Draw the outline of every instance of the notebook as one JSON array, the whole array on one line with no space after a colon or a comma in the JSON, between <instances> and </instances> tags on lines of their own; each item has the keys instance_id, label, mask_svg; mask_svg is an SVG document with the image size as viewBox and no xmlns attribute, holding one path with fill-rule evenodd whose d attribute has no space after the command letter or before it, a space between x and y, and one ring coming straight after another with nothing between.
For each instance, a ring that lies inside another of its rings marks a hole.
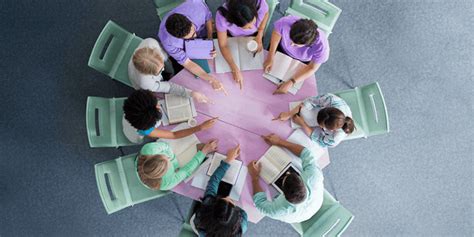
<instances>
[{"instance_id":1,"label":"notebook","mask_svg":"<svg viewBox=\"0 0 474 237\"><path fill-rule=\"evenodd\" d=\"M300 111L300 115L310 127L313 127L318 126L317 121L317 112L310 110L309 110L302 108ZM296 107L304 101L297 101L295 102L290 102L289 105L289 110L291 110ZM301 127L297 124L291 119L290 121L292 129L296 129Z\"/></svg>"},{"instance_id":2,"label":"notebook","mask_svg":"<svg viewBox=\"0 0 474 237\"><path fill-rule=\"evenodd\" d=\"M229 168L226 172L222 180L223 181L233 185L235 184L239 175L241 168L243 164L242 161L238 160L233 160L231 163ZM221 161L226 159L226 156L219 153L215 152L213 156L208 170L207 173L208 176L212 176L212 175L219 166L221 163Z\"/></svg>"},{"instance_id":3,"label":"notebook","mask_svg":"<svg viewBox=\"0 0 474 237\"><path fill-rule=\"evenodd\" d=\"M210 52L214 49L214 44L212 40L194 39L192 40L185 40L185 46L186 56L190 58L191 59L212 59Z\"/></svg>"},{"instance_id":4,"label":"notebook","mask_svg":"<svg viewBox=\"0 0 474 237\"><path fill-rule=\"evenodd\" d=\"M260 164L262 168L259 176L268 184L273 183L280 175L289 166L292 161L292 157L283 149L277 146L271 146L267 152L256 162Z\"/></svg>"},{"instance_id":5,"label":"notebook","mask_svg":"<svg viewBox=\"0 0 474 237\"><path fill-rule=\"evenodd\" d=\"M247 48L247 44L249 41L254 39L254 37L232 37L227 39L227 46L231 53L234 61L240 69L242 71L263 69L263 63L264 59L263 50L258 53L254 56L254 52L250 52ZM216 52L217 54L215 60L216 73L224 73L232 71L230 67L225 59L222 54L219 47L216 47ZM215 44L218 45L217 39L215 39Z\"/></svg>"},{"instance_id":6,"label":"notebook","mask_svg":"<svg viewBox=\"0 0 474 237\"><path fill-rule=\"evenodd\" d=\"M165 105L167 117L170 124L174 124L187 121L196 116L194 103L192 98L188 98L176 95L169 94L165 94Z\"/></svg>"},{"instance_id":7,"label":"notebook","mask_svg":"<svg viewBox=\"0 0 474 237\"><path fill-rule=\"evenodd\" d=\"M263 73L263 77L277 85L278 85L291 79L292 76L299 70L306 66L299 61L292 58L280 52L276 52L273 63L272 69L267 73ZM295 84L292 88L290 88L288 92L294 95L303 85L304 81L300 81Z\"/></svg>"}]
</instances>

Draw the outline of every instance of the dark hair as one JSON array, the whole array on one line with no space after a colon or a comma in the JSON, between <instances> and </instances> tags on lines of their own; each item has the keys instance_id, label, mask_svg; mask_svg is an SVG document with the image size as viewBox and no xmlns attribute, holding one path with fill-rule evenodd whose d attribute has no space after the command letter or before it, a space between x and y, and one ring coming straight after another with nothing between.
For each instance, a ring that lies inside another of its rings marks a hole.
<instances>
[{"instance_id":1,"label":"dark hair","mask_svg":"<svg viewBox=\"0 0 474 237\"><path fill-rule=\"evenodd\" d=\"M284 192L285 199L291 203L296 204L301 203L306 197L306 188L303 181L299 175L295 173L290 173L286 178L282 188L283 194Z\"/></svg>"},{"instance_id":2,"label":"dark hair","mask_svg":"<svg viewBox=\"0 0 474 237\"><path fill-rule=\"evenodd\" d=\"M290 39L294 42L292 43L299 44L310 45L315 42L315 41L319 35L319 34L317 30L318 28L317 24L313 21L309 19L300 19L291 25L290 32Z\"/></svg>"},{"instance_id":3,"label":"dark hair","mask_svg":"<svg viewBox=\"0 0 474 237\"><path fill-rule=\"evenodd\" d=\"M125 101L123 107L124 112L126 120L135 128L141 130L145 130L150 128L154 126L158 120L160 120L162 116L161 112L156 108L157 104L157 99L151 91L147 90L140 89L133 92Z\"/></svg>"},{"instance_id":4,"label":"dark hair","mask_svg":"<svg viewBox=\"0 0 474 237\"><path fill-rule=\"evenodd\" d=\"M182 38L190 33L192 26L192 22L185 16L181 14L175 13L174 13L167 18L165 25L166 26L166 30L173 36L177 38Z\"/></svg>"},{"instance_id":5,"label":"dark hair","mask_svg":"<svg viewBox=\"0 0 474 237\"><path fill-rule=\"evenodd\" d=\"M354 128L354 123L352 119L353 118L347 117L343 114L343 112L336 108L330 107L328 108L324 108L319 111L317 116L317 120L318 124L321 124L326 128L330 130L339 129L337 128L342 128L346 134L349 134L353 132Z\"/></svg>"},{"instance_id":6,"label":"dark hair","mask_svg":"<svg viewBox=\"0 0 474 237\"><path fill-rule=\"evenodd\" d=\"M228 202L221 197L215 197L209 196L205 198L204 197L202 206L199 209L196 215L197 223L196 228L201 231L205 232L205 237L219 237L223 236L230 237L238 237L242 236L242 227L241 229L242 216L241 209Z\"/></svg>"},{"instance_id":7,"label":"dark hair","mask_svg":"<svg viewBox=\"0 0 474 237\"><path fill-rule=\"evenodd\" d=\"M228 0L227 3L227 9L222 6L217 9L226 20L230 23L237 25L238 27L242 27L249 23L258 16L257 9L258 9L256 0Z\"/></svg>"}]
</instances>

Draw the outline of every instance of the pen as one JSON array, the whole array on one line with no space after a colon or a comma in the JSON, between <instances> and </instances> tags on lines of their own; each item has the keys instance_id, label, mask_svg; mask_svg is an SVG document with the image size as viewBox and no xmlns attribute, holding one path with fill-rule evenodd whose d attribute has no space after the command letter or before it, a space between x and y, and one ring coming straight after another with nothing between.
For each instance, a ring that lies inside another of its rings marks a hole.
<instances>
[{"instance_id":1,"label":"pen","mask_svg":"<svg viewBox=\"0 0 474 237\"><path fill-rule=\"evenodd\" d=\"M257 53L257 51L255 51L253 55L253 57L254 59Z\"/></svg>"},{"instance_id":2,"label":"pen","mask_svg":"<svg viewBox=\"0 0 474 237\"><path fill-rule=\"evenodd\" d=\"M298 116L302 116L300 115L301 109L303 107L300 106L298 111L296 115Z\"/></svg>"}]
</instances>

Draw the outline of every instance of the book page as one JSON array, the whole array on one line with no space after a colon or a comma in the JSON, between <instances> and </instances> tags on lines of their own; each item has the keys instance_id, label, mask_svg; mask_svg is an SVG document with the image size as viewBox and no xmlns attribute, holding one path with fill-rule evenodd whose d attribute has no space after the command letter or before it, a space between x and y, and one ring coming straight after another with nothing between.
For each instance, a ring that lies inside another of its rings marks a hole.
<instances>
[{"instance_id":1,"label":"book page","mask_svg":"<svg viewBox=\"0 0 474 237\"><path fill-rule=\"evenodd\" d=\"M229 168L226 172L222 180L223 181L228 183L234 185L239 175L239 172L242 166L242 161L238 160L233 160L235 161L232 161ZM213 157L212 160L211 164L207 173L210 177L220 165L221 161L226 159L226 156L216 152Z\"/></svg>"},{"instance_id":2,"label":"book page","mask_svg":"<svg viewBox=\"0 0 474 237\"><path fill-rule=\"evenodd\" d=\"M260 177L268 184L270 184L278 175L280 171L274 166L273 165L266 156L264 156L257 162L260 163L262 168L261 167Z\"/></svg>"},{"instance_id":3,"label":"book page","mask_svg":"<svg viewBox=\"0 0 474 237\"><path fill-rule=\"evenodd\" d=\"M222 73L231 72L232 70L223 56L219 46L217 38L216 40L215 38L214 43L216 51L215 63L216 73ZM237 38L233 38L229 37L227 39L227 47L229 50L231 54L234 61L240 69L239 50L239 48L237 40Z\"/></svg>"},{"instance_id":4,"label":"book page","mask_svg":"<svg viewBox=\"0 0 474 237\"><path fill-rule=\"evenodd\" d=\"M253 37L237 37L239 38L234 38L238 40L238 45L240 65L239 67L241 71L254 70L256 70L263 69L263 65L264 57L263 50L258 53L256 53L254 58L254 52L250 52L247 48L247 43L255 38Z\"/></svg>"},{"instance_id":5,"label":"book page","mask_svg":"<svg viewBox=\"0 0 474 237\"><path fill-rule=\"evenodd\" d=\"M200 143L200 142L196 135L192 133L192 135L182 138L178 139L158 139L161 141L168 143L178 160L179 165L181 167L188 163L194 156L197 152L196 145ZM184 123L175 127L172 131L178 131L184 129L189 128L188 124Z\"/></svg>"},{"instance_id":6,"label":"book page","mask_svg":"<svg viewBox=\"0 0 474 237\"><path fill-rule=\"evenodd\" d=\"M276 53L274 57L272 69L270 70L269 74L273 76L282 80L284 80L286 74L290 66L293 59L286 55L285 55L280 52L276 52Z\"/></svg>"},{"instance_id":7,"label":"book page","mask_svg":"<svg viewBox=\"0 0 474 237\"><path fill-rule=\"evenodd\" d=\"M274 181L274 180L291 161L291 157L282 149L276 146L272 146L263 156L258 162L262 164L262 169L260 175L266 182L268 184Z\"/></svg>"},{"instance_id":8,"label":"book page","mask_svg":"<svg viewBox=\"0 0 474 237\"><path fill-rule=\"evenodd\" d=\"M171 124L186 121L192 118L192 111L190 101L190 99L185 97L168 94L165 95L166 109L167 113L168 111L168 115L169 123Z\"/></svg>"}]
</instances>

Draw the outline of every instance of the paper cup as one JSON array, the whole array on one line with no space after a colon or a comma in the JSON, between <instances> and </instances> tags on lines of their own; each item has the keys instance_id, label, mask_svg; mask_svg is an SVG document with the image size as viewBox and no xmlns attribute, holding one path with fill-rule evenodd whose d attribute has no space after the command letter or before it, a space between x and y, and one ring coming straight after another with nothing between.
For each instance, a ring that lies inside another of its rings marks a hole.
<instances>
[{"instance_id":1,"label":"paper cup","mask_svg":"<svg viewBox=\"0 0 474 237\"><path fill-rule=\"evenodd\" d=\"M193 118L191 119L189 119L188 122L187 122L190 127L195 127L197 124L197 120Z\"/></svg>"},{"instance_id":2,"label":"paper cup","mask_svg":"<svg viewBox=\"0 0 474 237\"><path fill-rule=\"evenodd\" d=\"M250 52L254 52L256 51L258 47L258 43L254 40L250 40L247 44L247 48Z\"/></svg>"}]
</instances>

